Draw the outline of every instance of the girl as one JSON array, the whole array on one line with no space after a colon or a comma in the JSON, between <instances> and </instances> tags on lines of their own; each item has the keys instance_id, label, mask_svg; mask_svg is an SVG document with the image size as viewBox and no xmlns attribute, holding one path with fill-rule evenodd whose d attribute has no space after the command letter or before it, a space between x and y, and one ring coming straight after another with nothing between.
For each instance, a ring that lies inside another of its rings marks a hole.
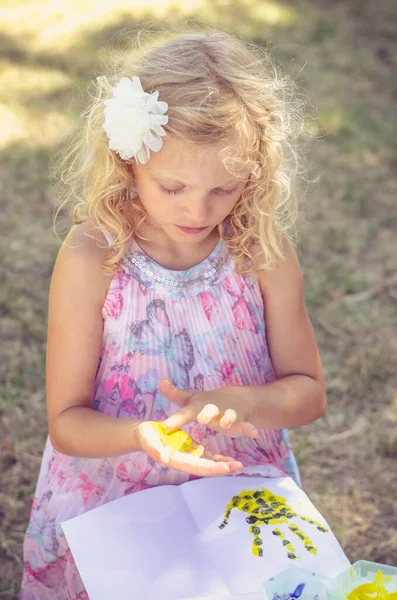
<instances>
[{"instance_id":1,"label":"girl","mask_svg":"<svg viewBox=\"0 0 397 600\"><path fill-rule=\"evenodd\" d=\"M129 53L111 80L99 76L97 93L79 143L66 158L73 158L65 178L73 195L81 199L75 210L75 223L57 257L50 290L47 362L47 405L49 432L24 545L24 571L21 596L24 600L67 600L88 598L59 523L117 497L153 486L182 483L194 477L227 475L243 472L270 476L291 475L299 485L299 476L285 428L311 423L324 413L326 402L322 369L313 331L305 309L301 269L288 233L295 216L287 151L292 149L294 117L285 101L286 79L280 78L270 63L240 41L224 33L198 33L177 37L148 50L135 63ZM162 421L169 433L182 427L204 449L204 453L171 452L152 423Z\"/></svg>"}]
</instances>

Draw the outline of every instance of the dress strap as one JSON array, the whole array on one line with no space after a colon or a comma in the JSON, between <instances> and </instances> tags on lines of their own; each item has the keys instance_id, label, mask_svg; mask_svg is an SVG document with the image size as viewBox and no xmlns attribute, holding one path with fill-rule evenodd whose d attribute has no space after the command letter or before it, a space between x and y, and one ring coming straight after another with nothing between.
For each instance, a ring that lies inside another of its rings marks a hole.
<instances>
[{"instance_id":1,"label":"dress strap","mask_svg":"<svg viewBox=\"0 0 397 600\"><path fill-rule=\"evenodd\" d=\"M106 231L103 229L101 229L102 232L106 240L109 245L113 243L114 241L113 237Z\"/></svg>"}]
</instances>

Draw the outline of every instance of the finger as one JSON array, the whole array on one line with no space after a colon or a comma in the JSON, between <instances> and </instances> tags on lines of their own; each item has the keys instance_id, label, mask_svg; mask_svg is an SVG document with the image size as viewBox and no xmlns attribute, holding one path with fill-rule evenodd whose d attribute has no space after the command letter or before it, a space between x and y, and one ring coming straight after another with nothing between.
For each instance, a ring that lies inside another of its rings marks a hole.
<instances>
[{"instance_id":1,"label":"finger","mask_svg":"<svg viewBox=\"0 0 397 600\"><path fill-rule=\"evenodd\" d=\"M258 438L260 434L260 430L250 423L246 422L241 422L240 425L242 432L243 430L243 435L246 435L253 438Z\"/></svg>"},{"instance_id":2,"label":"finger","mask_svg":"<svg viewBox=\"0 0 397 600\"><path fill-rule=\"evenodd\" d=\"M215 454L207 450L205 453L205 457L210 459L216 462L232 462L236 464L237 465L238 464L240 469L243 469L243 464L239 461L232 457L219 454Z\"/></svg>"},{"instance_id":3,"label":"finger","mask_svg":"<svg viewBox=\"0 0 397 600\"><path fill-rule=\"evenodd\" d=\"M220 425L224 428L229 428L236 422L237 418L237 412L233 409L226 409L220 420Z\"/></svg>"},{"instance_id":4,"label":"finger","mask_svg":"<svg viewBox=\"0 0 397 600\"><path fill-rule=\"evenodd\" d=\"M168 430L171 434L171 432L181 428L185 425L196 419L197 415L197 407L191 404L189 404L178 411L166 419L163 424Z\"/></svg>"},{"instance_id":5,"label":"finger","mask_svg":"<svg viewBox=\"0 0 397 600\"><path fill-rule=\"evenodd\" d=\"M237 461L227 461L221 460L217 461L210 459L197 457L179 452L175 452L171 457L169 463L170 467L192 474L199 476L225 476L241 470L241 464Z\"/></svg>"},{"instance_id":6,"label":"finger","mask_svg":"<svg viewBox=\"0 0 397 600\"><path fill-rule=\"evenodd\" d=\"M206 404L204 407L197 416L197 421L201 424L206 424L213 420L217 418L219 414L219 410L217 406L214 404Z\"/></svg>"},{"instance_id":7,"label":"finger","mask_svg":"<svg viewBox=\"0 0 397 600\"><path fill-rule=\"evenodd\" d=\"M168 399L179 406L182 407L189 403L192 396L194 392L182 390L176 387L167 379L159 379L159 389L162 394Z\"/></svg>"},{"instance_id":8,"label":"finger","mask_svg":"<svg viewBox=\"0 0 397 600\"><path fill-rule=\"evenodd\" d=\"M227 437L239 437L248 436L252 438L258 438L260 434L260 431L250 423L242 422L237 422L233 424L228 428L221 427L220 423L216 421L212 422L214 423L209 423L209 427L214 430L221 433Z\"/></svg>"}]
</instances>

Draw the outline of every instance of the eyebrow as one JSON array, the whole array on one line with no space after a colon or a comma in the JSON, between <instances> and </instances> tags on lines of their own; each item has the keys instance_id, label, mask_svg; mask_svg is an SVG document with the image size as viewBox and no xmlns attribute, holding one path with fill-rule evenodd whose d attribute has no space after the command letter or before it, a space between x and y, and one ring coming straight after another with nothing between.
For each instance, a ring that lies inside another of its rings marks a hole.
<instances>
[{"instance_id":1,"label":"eyebrow","mask_svg":"<svg viewBox=\"0 0 397 600\"><path fill-rule=\"evenodd\" d=\"M182 186L184 187L188 186L185 183L171 177L164 175L159 174L152 176L156 179L160 179L164 181L166 181L171 184L177 184ZM215 187L222 187L227 186L232 184L236 184L240 183L238 179L233 179L223 183Z\"/></svg>"}]
</instances>

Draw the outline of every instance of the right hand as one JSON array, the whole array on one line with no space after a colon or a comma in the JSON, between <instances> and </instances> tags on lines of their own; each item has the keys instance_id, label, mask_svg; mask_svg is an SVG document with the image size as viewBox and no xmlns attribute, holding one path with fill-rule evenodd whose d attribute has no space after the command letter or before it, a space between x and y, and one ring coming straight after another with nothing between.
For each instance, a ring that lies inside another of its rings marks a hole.
<instances>
[{"instance_id":1,"label":"right hand","mask_svg":"<svg viewBox=\"0 0 397 600\"><path fill-rule=\"evenodd\" d=\"M229 475L241 471L243 467L242 463L230 457L205 451L201 457L187 453L173 450L170 446L165 446L162 441L160 435L152 425L152 421L142 421L137 427L137 433L139 448L155 460L171 468L194 475L204 477Z\"/></svg>"}]
</instances>

